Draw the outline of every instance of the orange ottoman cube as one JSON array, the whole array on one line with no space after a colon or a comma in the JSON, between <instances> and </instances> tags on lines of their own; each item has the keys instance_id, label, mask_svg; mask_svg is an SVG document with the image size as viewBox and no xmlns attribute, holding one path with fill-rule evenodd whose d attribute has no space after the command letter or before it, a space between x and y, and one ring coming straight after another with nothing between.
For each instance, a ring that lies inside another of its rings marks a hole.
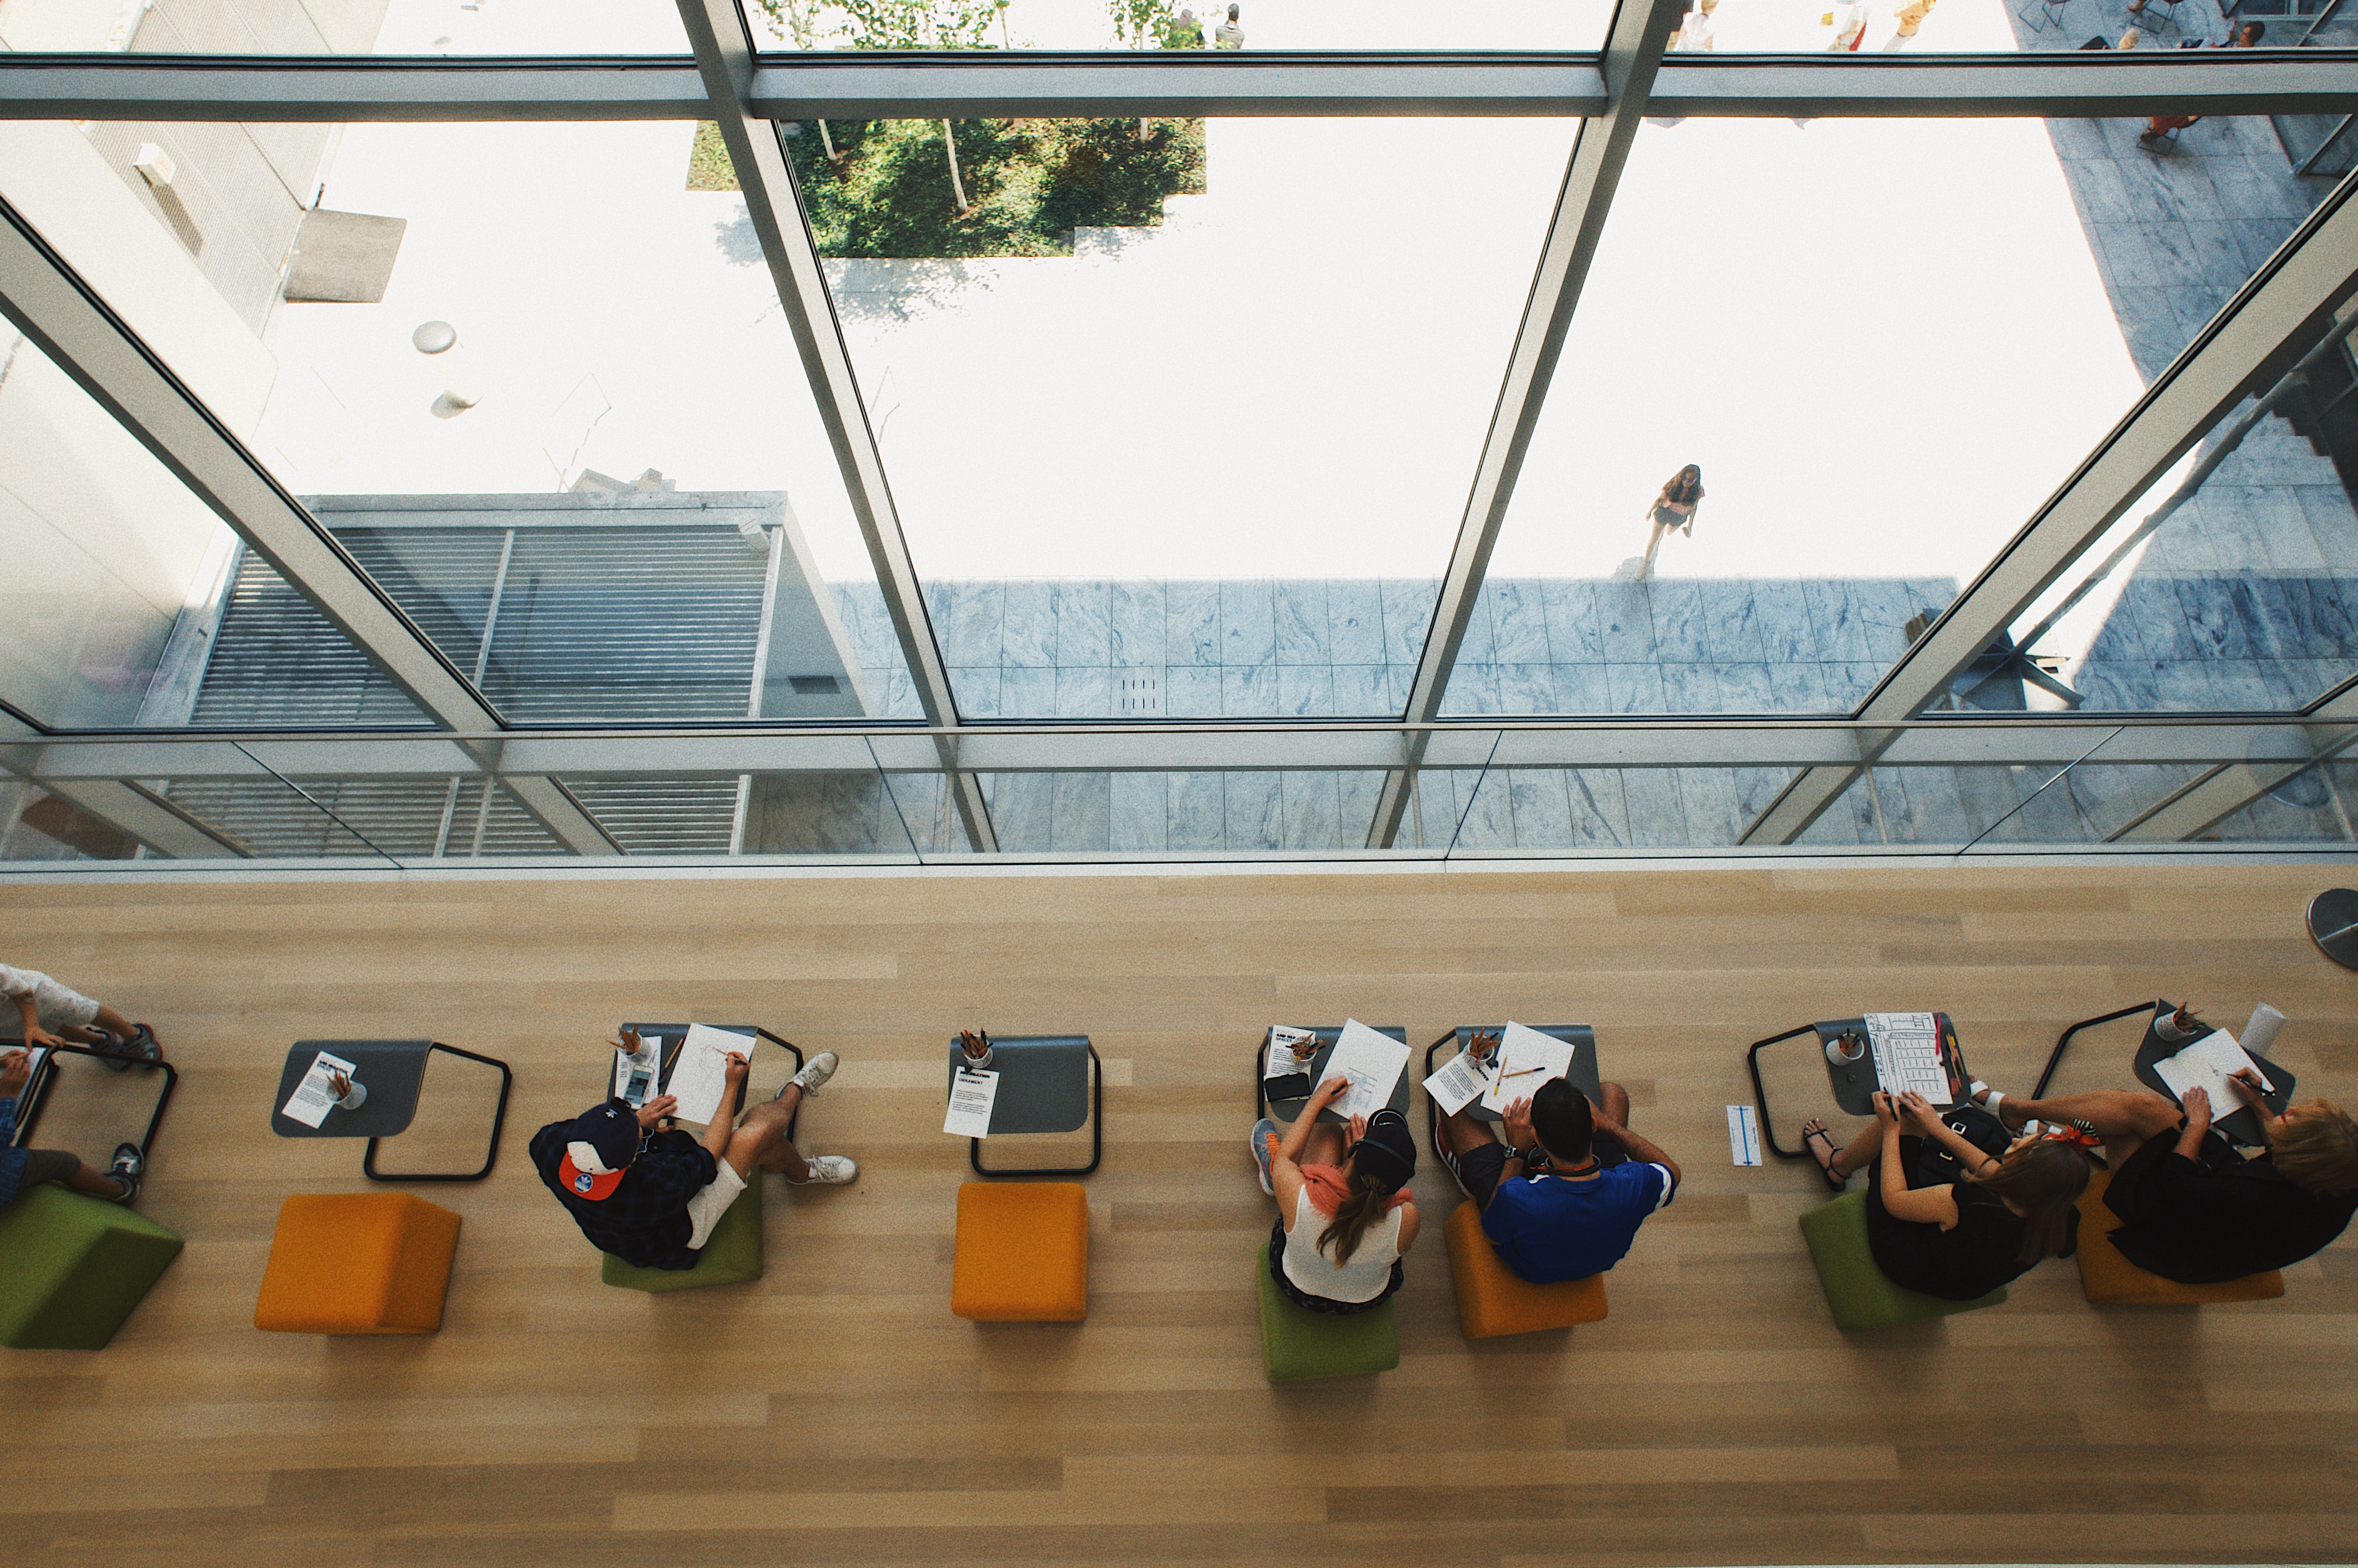
<instances>
[{"instance_id":1,"label":"orange ottoman cube","mask_svg":"<svg viewBox=\"0 0 2358 1568\"><path fill-rule=\"evenodd\" d=\"M2111 1171L2096 1171L2078 1202L2080 1218L2076 1253L2085 1299L2097 1304L2199 1304L2281 1298L2285 1288L2280 1271L2271 1271L2232 1281L2196 1284L2175 1282L2140 1268L2113 1247L2108 1232L2121 1222L2102 1200L2112 1178Z\"/></svg>"},{"instance_id":2,"label":"orange ottoman cube","mask_svg":"<svg viewBox=\"0 0 2358 1568\"><path fill-rule=\"evenodd\" d=\"M1533 1284L1521 1279L1498 1259L1481 1226L1479 1207L1469 1198L1453 1212L1444 1228L1463 1336L1471 1340L1549 1330L1602 1320L1607 1315L1606 1293L1601 1275L1547 1284Z\"/></svg>"},{"instance_id":3,"label":"orange ottoman cube","mask_svg":"<svg viewBox=\"0 0 2358 1568\"><path fill-rule=\"evenodd\" d=\"M1088 1217L1084 1187L1073 1183L968 1183L959 1187L951 1310L957 1316L977 1322L1080 1322L1087 1316Z\"/></svg>"},{"instance_id":4,"label":"orange ottoman cube","mask_svg":"<svg viewBox=\"0 0 2358 1568\"><path fill-rule=\"evenodd\" d=\"M439 1327L460 1221L460 1215L406 1194L290 1195L282 1206L254 1315L255 1328L274 1332L341 1335L431 1333Z\"/></svg>"}]
</instances>

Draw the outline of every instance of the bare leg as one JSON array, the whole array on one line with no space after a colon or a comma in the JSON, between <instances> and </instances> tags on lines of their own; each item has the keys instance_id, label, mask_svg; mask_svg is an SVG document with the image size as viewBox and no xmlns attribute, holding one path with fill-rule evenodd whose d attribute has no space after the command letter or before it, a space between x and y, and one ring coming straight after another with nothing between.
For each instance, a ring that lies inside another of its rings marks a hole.
<instances>
[{"instance_id":1,"label":"bare leg","mask_svg":"<svg viewBox=\"0 0 2358 1568\"><path fill-rule=\"evenodd\" d=\"M1311 1132L1299 1164L1321 1164L1339 1167L1343 1162L1347 1142L1345 1130L1329 1124L1321 1124Z\"/></svg>"},{"instance_id":2,"label":"bare leg","mask_svg":"<svg viewBox=\"0 0 2358 1568\"><path fill-rule=\"evenodd\" d=\"M807 1163L785 1135L803 1092L799 1086L790 1086L778 1099L754 1107L747 1112L731 1137L727 1152L728 1161L740 1176L750 1176L755 1167L782 1173L791 1180L806 1181L811 1173Z\"/></svg>"},{"instance_id":3,"label":"bare leg","mask_svg":"<svg viewBox=\"0 0 2358 1568\"><path fill-rule=\"evenodd\" d=\"M1600 1084L1600 1104L1607 1118L1626 1128L1629 1123L1629 1099L1626 1089L1617 1083L1607 1081Z\"/></svg>"},{"instance_id":4,"label":"bare leg","mask_svg":"<svg viewBox=\"0 0 2358 1568\"><path fill-rule=\"evenodd\" d=\"M136 1032L136 1024L111 1007L101 1005L92 1020L95 1027L77 1026L57 1031L60 1037L77 1044L92 1045L102 1044L102 1037L96 1031L104 1030L121 1041L132 1041Z\"/></svg>"},{"instance_id":5,"label":"bare leg","mask_svg":"<svg viewBox=\"0 0 2358 1568\"><path fill-rule=\"evenodd\" d=\"M1844 1180L1873 1162L1880 1154L1882 1137L1879 1126L1871 1124L1856 1134L1848 1145L1838 1149L1830 1159L1819 1162L1838 1182ZM1803 1126L1803 1141L1815 1158L1819 1145L1812 1134L1824 1130L1824 1122L1812 1117Z\"/></svg>"},{"instance_id":6,"label":"bare leg","mask_svg":"<svg viewBox=\"0 0 2358 1568\"><path fill-rule=\"evenodd\" d=\"M1498 1141L1488 1124L1475 1119L1464 1109L1444 1119L1441 1124L1444 1134L1453 1152L1461 1158L1476 1148Z\"/></svg>"},{"instance_id":7,"label":"bare leg","mask_svg":"<svg viewBox=\"0 0 2358 1568\"><path fill-rule=\"evenodd\" d=\"M63 1183L70 1190L112 1201L117 1200L124 1195L125 1189L122 1182L83 1161L74 1176Z\"/></svg>"},{"instance_id":8,"label":"bare leg","mask_svg":"<svg viewBox=\"0 0 2358 1568\"><path fill-rule=\"evenodd\" d=\"M1645 580L1650 577L1660 545L1667 529L1665 524L1657 518L1651 518L1650 535L1636 580Z\"/></svg>"},{"instance_id":9,"label":"bare leg","mask_svg":"<svg viewBox=\"0 0 2358 1568\"><path fill-rule=\"evenodd\" d=\"M2138 1142L2178 1127L2182 1115L2178 1107L2163 1097L2142 1089L2098 1091L2034 1099L2008 1096L2000 1105L2000 1115L2011 1130L2018 1130L2024 1120L2031 1119L2060 1122L2084 1121L2109 1145L2118 1141Z\"/></svg>"}]
</instances>

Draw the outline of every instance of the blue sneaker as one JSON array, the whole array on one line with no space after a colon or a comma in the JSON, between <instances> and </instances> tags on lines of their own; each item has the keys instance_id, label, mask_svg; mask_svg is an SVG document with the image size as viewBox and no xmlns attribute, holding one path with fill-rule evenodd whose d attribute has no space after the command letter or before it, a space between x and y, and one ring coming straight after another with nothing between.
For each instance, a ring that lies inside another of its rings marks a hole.
<instances>
[{"instance_id":1,"label":"blue sneaker","mask_svg":"<svg viewBox=\"0 0 2358 1568\"><path fill-rule=\"evenodd\" d=\"M1277 1143L1277 1135L1274 1120L1264 1117L1256 1122L1250 1133L1250 1147L1257 1165L1260 1185L1265 1195L1274 1196L1271 1164Z\"/></svg>"}]
</instances>

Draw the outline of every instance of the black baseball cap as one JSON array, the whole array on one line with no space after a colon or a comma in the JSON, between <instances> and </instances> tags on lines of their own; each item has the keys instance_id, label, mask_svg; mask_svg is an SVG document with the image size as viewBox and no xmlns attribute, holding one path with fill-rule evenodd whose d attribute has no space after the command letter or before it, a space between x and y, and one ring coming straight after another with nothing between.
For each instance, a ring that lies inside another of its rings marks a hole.
<instances>
[{"instance_id":1,"label":"black baseball cap","mask_svg":"<svg viewBox=\"0 0 2358 1568\"><path fill-rule=\"evenodd\" d=\"M1416 1147L1409 1124L1401 1112L1387 1108L1369 1119L1365 1135L1350 1151L1354 1172L1381 1182L1386 1195L1395 1193L1413 1178L1416 1162Z\"/></svg>"},{"instance_id":2,"label":"black baseball cap","mask_svg":"<svg viewBox=\"0 0 2358 1568\"><path fill-rule=\"evenodd\" d=\"M622 1102L609 1100L578 1117L568 1130L567 1152L560 1162L559 1178L567 1190L588 1200L600 1201L611 1195L639 1151L643 1132L634 1114Z\"/></svg>"}]
</instances>

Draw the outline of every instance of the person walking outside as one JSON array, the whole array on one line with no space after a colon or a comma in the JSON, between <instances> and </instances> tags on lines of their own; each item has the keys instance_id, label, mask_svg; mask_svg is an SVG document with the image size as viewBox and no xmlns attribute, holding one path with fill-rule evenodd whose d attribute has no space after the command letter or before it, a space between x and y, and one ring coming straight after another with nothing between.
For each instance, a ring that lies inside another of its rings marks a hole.
<instances>
[{"instance_id":1,"label":"person walking outside","mask_svg":"<svg viewBox=\"0 0 2358 1568\"><path fill-rule=\"evenodd\" d=\"M1617 573L1643 582L1650 576L1660 544L1667 532L1676 529L1691 538L1694 514L1705 492L1702 485L1699 466L1690 463L1666 482L1649 510L1650 534L1643 556L1625 562Z\"/></svg>"},{"instance_id":2,"label":"person walking outside","mask_svg":"<svg viewBox=\"0 0 2358 1568\"><path fill-rule=\"evenodd\" d=\"M1217 49L1232 50L1242 49L1245 35L1239 24L1239 5L1232 3L1227 8L1226 19L1216 27L1214 33L1214 47Z\"/></svg>"}]
</instances>

